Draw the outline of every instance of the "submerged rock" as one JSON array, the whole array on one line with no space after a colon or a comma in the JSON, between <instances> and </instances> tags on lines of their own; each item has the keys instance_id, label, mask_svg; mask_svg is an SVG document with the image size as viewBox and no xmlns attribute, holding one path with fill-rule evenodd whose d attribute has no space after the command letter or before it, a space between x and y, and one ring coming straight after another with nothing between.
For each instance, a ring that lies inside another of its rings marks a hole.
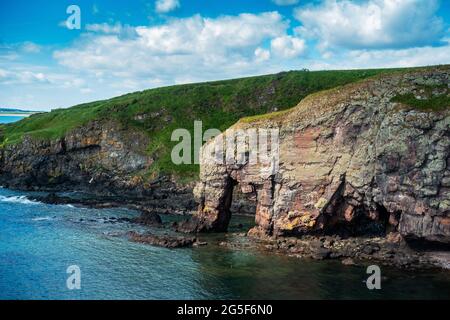
<instances>
[{"instance_id":1,"label":"submerged rock","mask_svg":"<svg viewBox=\"0 0 450 320\"><path fill-rule=\"evenodd\" d=\"M185 237L165 235L156 235L148 233L144 234L140 234L136 232L132 231L128 233L131 241L152 245L157 246L168 248L175 248L190 247L194 245L197 241L195 237Z\"/></svg>"},{"instance_id":2,"label":"submerged rock","mask_svg":"<svg viewBox=\"0 0 450 320\"><path fill-rule=\"evenodd\" d=\"M341 261L343 265L352 266L350 265L355 265L355 263L353 259L351 258L346 258Z\"/></svg>"},{"instance_id":3,"label":"submerged rock","mask_svg":"<svg viewBox=\"0 0 450 320\"><path fill-rule=\"evenodd\" d=\"M133 219L133 223L134 222L149 226L158 226L162 224L162 222L161 218L158 214L154 212L149 210L144 210L146 211L141 211L141 213L140 217Z\"/></svg>"}]
</instances>

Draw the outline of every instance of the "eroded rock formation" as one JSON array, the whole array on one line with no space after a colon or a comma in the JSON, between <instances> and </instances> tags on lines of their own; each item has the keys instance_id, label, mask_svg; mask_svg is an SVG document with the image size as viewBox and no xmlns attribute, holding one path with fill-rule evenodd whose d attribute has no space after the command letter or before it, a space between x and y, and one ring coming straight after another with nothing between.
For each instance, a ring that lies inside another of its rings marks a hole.
<instances>
[{"instance_id":1,"label":"eroded rock formation","mask_svg":"<svg viewBox=\"0 0 450 320\"><path fill-rule=\"evenodd\" d=\"M67 191L81 191L87 194L81 199L67 198L41 199L41 201L50 202L82 203L90 207L105 207L123 205L132 208L136 206L141 211L152 210L158 213L185 213L195 209L196 205L192 195L192 185L180 185L166 176L160 176L153 179L144 178L142 174L148 171L153 162L146 149L151 139L145 132L124 126L114 121L98 120L68 131L63 137L54 139L39 139L26 135L20 143L0 147L0 185L13 189L56 192Z\"/></svg>"},{"instance_id":2,"label":"eroded rock formation","mask_svg":"<svg viewBox=\"0 0 450 320\"><path fill-rule=\"evenodd\" d=\"M151 165L152 159L147 156L143 147L148 144L148 138L142 134L123 129L118 123L108 122L92 122L87 125L73 130L60 139L48 140L38 140L26 135L21 143L4 147L0 152L0 182L9 187L23 189L55 189L55 188L72 190L75 185L77 189L88 188L108 194L114 194L114 190L119 190L126 193L126 189L134 194L139 185L134 173Z\"/></svg>"},{"instance_id":3,"label":"eroded rock formation","mask_svg":"<svg viewBox=\"0 0 450 320\"><path fill-rule=\"evenodd\" d=\"M391 230L398 231L406 238L416 238L450 243L450 109L427 110L395 102L395 97L411 94L414 99L425 101L449 96L450 71L449 66L438 68L379 77L310 96L302 101L298 106L288 111L237 123L232 129L261 128L280 128L280 147L279 169L267 176L262 175L257 164L222 164L203 160L201 166L200 181L196 188L196 195L200 204L195 218L197 231L226 231L230 219L233 188L237 188L256 199L256 227L252 232L273 235L329 234L342 232L351 235L381 233ZM218 137L207 144L217 143Z\"/></svg>"}]
</instances>

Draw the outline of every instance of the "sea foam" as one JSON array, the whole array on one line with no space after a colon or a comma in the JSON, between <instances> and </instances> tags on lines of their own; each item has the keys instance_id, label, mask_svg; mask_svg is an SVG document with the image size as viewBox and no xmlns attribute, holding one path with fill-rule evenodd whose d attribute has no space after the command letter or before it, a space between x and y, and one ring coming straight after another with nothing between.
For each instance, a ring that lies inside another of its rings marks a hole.
<instances>
[{"instance_id":1,"label":"sea foam","mask_svg":"<svg viewBox=\"0 0 450 320\"><path fill-rule=\"evenodd\" d=\"M30 200L25 196L0 196L0 202L4 202L15 203L30 205L40 204L40 202Z\"/></svg>"}]
</instances>

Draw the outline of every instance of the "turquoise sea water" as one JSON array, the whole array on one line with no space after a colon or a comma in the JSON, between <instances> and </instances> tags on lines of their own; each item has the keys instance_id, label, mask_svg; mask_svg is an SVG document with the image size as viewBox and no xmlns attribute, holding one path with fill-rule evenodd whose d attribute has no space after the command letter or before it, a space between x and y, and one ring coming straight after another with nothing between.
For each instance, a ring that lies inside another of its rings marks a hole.
<instances>
[{"instance_id":1,"label":"turquoise sea water","mask_svg":"<svg viewBox=\"0 0 450 320\"><path fill-rule=\"evenodd\" d=\"M19 116L1 116L0 114L0 124L3 123L12 123L20 120L24 118L25 117Z\"/></svg>"},{"instance_id":2,"label":"turquoise sea water","mask_svg":"<svg viewBox=\"0 0 450 320\"><path fill-rule=\"evenodd\" d=\"M208 246L186 249L167 249L130 242L125 233L140 227L126 222L112 223L115 218L136 216L138 212L122 209L110 209L100 210L41 204L28 200L25 194L0 188L0 299L351 299L355 298L372 299L382 298L387 299L412 298L437 299L450 298L450 273L444 271L408 272L382 267L382 291L369 291L365 284L365 267L347 267L336 261L312 261L286 257L249 249L245 250L231 249L217 245L221 241L243 241L235 233L203 236ZM69 290L66 285L67 275L66 270L69 265L78 265L81 270L81 290ZM249 218L235 217L231 224L249 224Z\"/></svg>"}]
</instances>

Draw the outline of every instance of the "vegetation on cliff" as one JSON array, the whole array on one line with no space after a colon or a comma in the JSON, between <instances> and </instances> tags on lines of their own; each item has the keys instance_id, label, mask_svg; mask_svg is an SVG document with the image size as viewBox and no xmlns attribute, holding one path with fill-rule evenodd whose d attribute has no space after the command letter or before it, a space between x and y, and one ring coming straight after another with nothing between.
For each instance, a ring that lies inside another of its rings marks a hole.
<instances>
[{"instance_id":1,"label":"vegetation on cliff","mask_svg":"<svg viewBox=\"0 0 450 320\"><path fill-rule=\"evenodd\" d=\"M446 85L421 85L419 93L408 93L400 95L395 96L392 100L394 102L398 102L409 107L425 111L440 111L450 107L450 88Z\"/></svg>"},{"instance_id":2,"label":"vegetation on cliff","mask_svg":"<svg viewBox=\"0 0 450 320\"><path fill-rule=\"evenodd\" d=\"M281 112L295 105L309 94L354 82L383 73L398 71L394 69L375 69L373 70L329 71L310 72L306 70L285 72L277 74L222 81L172 86L132 93L107 100L78 105L71 108L54 110L48 113L37 114L16 123L0 126L0 146L4 146L19 143L26 134L36 139L56 139L62 137L71 130L93 121L113 120L132 130L144 131L151 138L147 150L155 160L149 173L156 174L162 172L175 174L179 176L192 177L198 172L198 165L175 166L170 159L170 151L177 142L171 142L171 135L174 129L185 128L192 132L194 120L203 120L203 130L211 128L226 129L243 117L251 117L275 111Z\"/></svg>"}]
</instances>

